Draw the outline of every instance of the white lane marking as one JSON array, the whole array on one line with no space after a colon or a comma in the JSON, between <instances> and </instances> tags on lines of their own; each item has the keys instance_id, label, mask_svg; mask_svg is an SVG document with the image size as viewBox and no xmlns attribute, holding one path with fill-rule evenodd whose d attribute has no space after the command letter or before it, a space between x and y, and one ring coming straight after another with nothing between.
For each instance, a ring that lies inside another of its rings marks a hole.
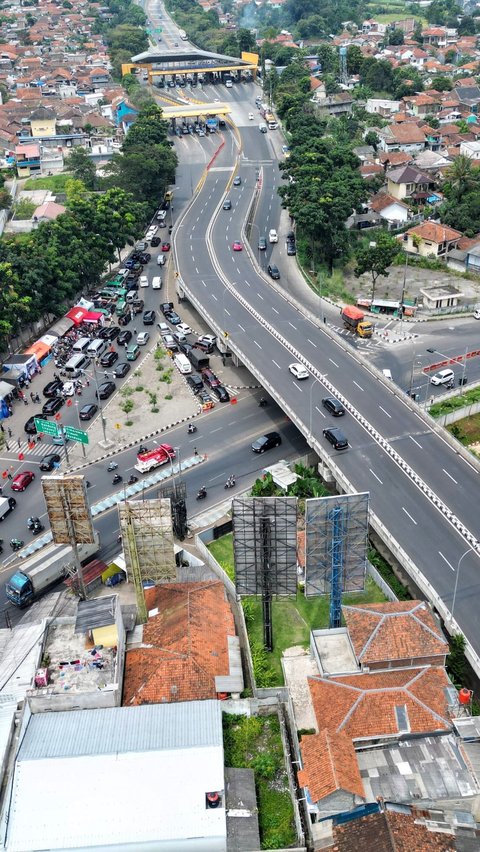
<instances>
[{"instance_id":1,"label":"white lane marking","mask_svg":"<svg viewBox=\"0 0 480 852\"><path fill-rule=\"evenodd\" d=\"M385 415L391 419L391 415L380 405L379 406L380 410L382 410Z\"/></svg>"},{"instance_id":2,"label":"white lane marking","mask_svg":"<svg viewBox=\"0 0 480 852\"><path fill-rule=\"evenodd\" d=\"M196 274L198 275L199 273L198 267L195 267Z\"/></svg>"},{"instance_id":3,"label":"white lane marking","mask_svg":"<svg viewBox=\"0 0 480 852\"><path fill-rule=\"evenodd\" d=\"M458 484L457 479L456 481L447 470L443 469L442 469L445 474L457 485Z\"/></svg>"},{"instance_id":4,"label":"white lane marking","mask_svg":"<svg viewBox=\"0 0 480 852\"><path fill-rule=\"evenodd\" d=\"M205 288L207 286L205 281L202 280L201 282Z\"/></svg>"},{"instance_id":5,"label":"white lane marking","mask_svg":"<svg viewBox=\"0 0 480 852\"><path fill-rule=\"evenodd\" d=\"M296 388L301 392L303 392L303 389L294 381L293 383Z\"/></svg>"},{"instance_id":6,"label":"white lane marking","mask_svg":"<svg viewBox=\"0 0 480 852\"><path fill-rule=\"evenodd\" d=\"M247 286L250 286L250 283L245 279L244 280L246 285L247 283Z\"/></svg>"},{"instance_id":7,"label":"white lane marking","mask_svg":"<svg viewBox=\"0 0 480 852\"><path fill-rule=\"evenodd\" d=\"M319 410L318 406L315 406L316 411L325 419L326 418L326 414L320 409Z\"/></svg>"},{"instance_id":8,"label":"white lane marking","mask_svg":"<svg viewBox=\"0 0 480 852\"><path fill-rule=\"evenodd\" d=\"M274 307L272 307L271 310L277 314L279 314L279 311Z\"/></svg>"},{"instance_id":9,"label":"white lane marking","mask_svg":"<svg viewBox=\"0 0 480 852\"><path fill-rule=\"evenodd\" d=\"M423 449L421 444L417 441L411 436L408 437L420 448Z\"/></svg>"},{"instance_id":10,"label":"white lane marking","mask_svg":"<svg viewBox=\"0 0 480 852\"><path fill-rule=\"evenodd\" d=\"M289 320L288 324L295 330L297 330L296 326L294 326Z\"/></svg>"},{"instance_id":11,"label":"white lane marking","mask_svg":"<svg viewBox=\"0 0 480 852\"><path fill-rule=\"evenodd\" d=\"M370 467L369 470L370 472L378 482L382 485L383 485L383 483L382 481Z\"/></svg>"},{"instance_id":12,"label":"white lane marking","mask_svg":"<svg viewBox=\"0 0 480 852\"><path fill-rule=\"evenodd\" d=\"M334 366L338 368L339 367L338 363L336 363L333 359L329 358L329 360Z\"/></svg>"},{"instance_id":13,"label":"white lane marking","mask_svg":"<svg viewBox=\"0 0 480 852\"><path fill-rule=\"evenodd\" d=\"M218 299L216 295L212 292L211 294L215 301L218 301Z\"/></svg>"},{"instance_id":14,"label":"white lane marking","mask_svg":"<svg viewBox=\"0 0 480 852\"><path fill-rule=\"evenodd\" d=\"M414 519L403 506L402 509L404 512L415 525L417 525L417 523Z\"/></svg>"},{"instance_id":15,"label":"white lane marking","mask_svg":"<svg viewBox=\"0 0 480 852\"><path fill-rule=\"evenodd\" d=\"M272 363L279 369L281 369L280 365L274 360L272 358Z\"/></svg>"},{"instance_id":16,"label":"white lane marking","mask_svg":"<svg viewBox=\"0 0 480 852\"><path fill-rule=\"evenodd\" d=\"M264 298L260 293L259 293L256 294L263 302Z\"/></svg>"},{"instance_id":17,"label":"white lane marking","mask_svg":"<svg viewBox=\"0 0 480 852\"><path fill-rule=\"evenodd\" d=\"M260 349L262 349L261 345L255 340L253 341L255 344Z\"/></svg>"},{"instance_id":18,"label":"white lane marking","mask_svg":"<svg viewBox=\"0 0 480 852\"><path fill-rule=\"evenodd\" d=\"M315 348L317 348L317 344L316 344L308 338L307 337L307 341Z\"/></svg>"},{"instance_id":19,"label":"white lane marking","mask_svg":"<svg viewBox=\"0 0 480 852\"><path fill-rule=\"evenodd\" d=\"M362 388L354 379L353 383L363 392L364 392L363 386Z\"/></svg>"},{"instance_id":20,"label":"white lane marking","mask_svg":"<svg viewBox=\"0 0 480 852\"><path fill-rule=\"evenodd\" d=\"M440 556L446 563L450 568L453 571L455 571L455 569L449 561L443 554L442 552L438 551L438 552Z\"/></svg>"},{"instance_id":21,"label":"white lane marking","mask_svg":"<svg viewBox=\"0 0 480 852\"><path fill-rule=\"evenodd\" d=\"M226 313L229 316L231 316L230 311L229 313L228 309L224 308L225 315Z\"/></svg>"},{"instance_id":22,"label":"white lane marking","mask_svg":"<svg viewBox=\"0 0 480 852\"><path fill-rule=\"evenodd\" d=\"M238 324L238 327L245 333L246 333L244 327L240 324Z\"/></svg>"}]
</instances>

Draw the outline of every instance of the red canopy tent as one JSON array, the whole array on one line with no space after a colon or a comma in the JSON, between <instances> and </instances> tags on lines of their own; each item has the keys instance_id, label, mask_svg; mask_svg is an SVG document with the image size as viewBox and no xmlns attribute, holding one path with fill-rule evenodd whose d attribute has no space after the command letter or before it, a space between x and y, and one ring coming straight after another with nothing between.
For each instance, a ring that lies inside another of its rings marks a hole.
<instances>
[{"instance_id":1,"label":"red canopy tent","mask_svg":"<svg viewBox=\"0 0 480 852\"><path fill-rule=\"evenodd\" d=\"M79 306L74 306L65 316L72 320L75 325L79 325L83 323L103 324L104 316L101 312L91 311Z\"/></svg>"}]
</instances>

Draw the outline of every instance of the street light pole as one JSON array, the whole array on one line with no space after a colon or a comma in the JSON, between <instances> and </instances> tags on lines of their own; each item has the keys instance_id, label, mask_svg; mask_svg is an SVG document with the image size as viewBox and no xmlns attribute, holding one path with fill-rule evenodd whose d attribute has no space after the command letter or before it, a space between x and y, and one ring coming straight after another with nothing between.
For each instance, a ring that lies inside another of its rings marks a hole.
<instances>
[{"instance_id":1,"label":"street light pole","mask_svg":"<svg viewBox=\"0 0 480 852\"><path fill-rule=\"evenodd\" d=\"M464 552L459 559L457 565L457 571L455 581L453 597L452 604L451 615L452 621L454 617L454 612L457 593L458 582L460 570L460 566L463 559L471 552L476 553L476 551L470 548Z\"/></svg>"},{"instance_id":2,"label":"street light pole","mask_svg":"<svg viewBox=\"0 0 480 852\"><path fill-rule=\"evenodd\" d=\"M104 440L103 442L105 447L110 446L113 442L109 441L106 434L106 423L105 419L103 415L103 411L102 402L100 398L97 372L95 363L96 362L92 361L93 376L94 378L96 389L96 394L100 411L100 416L103 434ZM83 371L81 372L85 373L88 371Z\"/></svg>"}]
</instances>

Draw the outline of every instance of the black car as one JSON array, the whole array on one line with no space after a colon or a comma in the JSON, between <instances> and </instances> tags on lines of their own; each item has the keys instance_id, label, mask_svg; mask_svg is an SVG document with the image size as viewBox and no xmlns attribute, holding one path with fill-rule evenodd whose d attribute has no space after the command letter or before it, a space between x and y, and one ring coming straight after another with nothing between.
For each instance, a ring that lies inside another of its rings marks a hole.
<instances>
[{"instance_id":1,"label":"black car","mask_svg":"<svg viewBox=\"0 0 480 852\"><path fill-rule=\"evenodd\" d=\"M98 337L105 340L114 340L119 335L120 331L119 327L115 326L110 326L102 329L99 333Z\"/></svg>"},{"instance_id":2,"label":"black car","mask_svg":"<svg viewBox=\"0 0 480 852\"><path fill-rule=\"evenodd\" d=\"M181 317L174 311L170 311L164 314L167 321L171 323L173 325L177 325L181 323Z\"/></svg>"},{"instance_id":3,"label":"black car","mask_svg":"<svg viewBox=\"0 0 480 852\"><path fill-rule=\"evenodd\" d=\"M194 343L194 348L199 349L207 354L213 353L214 349L214 345L208 341L199 340Z\"/></svg>"},{"instance_id":4,"label":"black car","mask_svg":"<svg viewBox=\"0 0 480 852\"><path fill-rule=\"evenodd\" d=\"M330 413L334 416L341 416L345 414L345 409L343 405L339 401L333 397L322 398L322 404L326 409Z\"/></svg>"},{"instance_id":5,"label":"black car","mask_svg":"<svg viewBox=\"0 0 480 852\"><path fill-rule=\"evenodd\" d=\"M125 282L127 291L131 291L134 290L138 290L138 283L137 279L128 276Z\"/></svg>"},{"instance_id":6,"label":"black car","mask_svg":"<svg viewBox=\"0 0 480 852\"><path fill-rule=\"evenodd\" d=\"M170 303L161 303L159 307L160 307L161 312L165 315L173 310L173 303L169 302Z\"/></svg>"},{"instance_id":7,"label":"black car","mask_svg":"<svg viewBox=\"0 0 480 852\"><path fill-rule=\"evenodd\" d=\"M93 403L88 403L81 408L79 412L79 416L80 420L87 421L94 417L98 410L98 406Z\"/></svg>"},{"instance_id":8,"label":"black car","mask_svg":"<svg viewBox=\"0 0 480 852\"><path fill-rule=\"evenodd\" d=\"M198 394L199 398L203 404L211 402L213 402L212 398L208 391L203 388L199 390Z\"/></svg>"},{"instance_id":9,"label":"black car","mask_svg":"<svg viewBox=\"0 0 480 852\"><path fill-rule=\"evenodd\" d=\"M141 263L145 265L146 264L151 260L151 254L147 252L141 254L139 259Z\"/></svg>"},{"instance_id":10,"label":"black car","mask_svg":"<svg viewBox=\"0 0 480 852\"><path fill-rule=\"evenodd\" d=\"M272 279L280 279L280 274L279 270L277 266L273 264L268 264L267 269L268 273Z\"/></svg>"},{"instance_id":11,"label":"black car","mask_svg":"<svg viewBox=\"0 0 480 852\"><path fill-rule=\"evenodd\" d=\"M267 249L267 241L265 237L259 237L258 244L258 249L262 251Z\"/></svg>"},{"instance_id":12,"label":"black car","mask_svg":"<svg viewBox=\"0 0 480 852\"><path fill-rule=\"evenodd\" d=\"M117 385L112 381L106 381L99 385L98 393L96 393L97 398L102 399L108 399L115 390Z\"/></svg>"},{"instance_id":13,"label":"black car","mask_svg":"<svg viewBox=\"0 0 480 852\"><path fill-rule=\"evenodd\" d=\"M323 430L323 434L336 450L340 450L348 448L348 441L346 437L340 428L336 427L331 427Z\"/></svg>"},{"instance_id":14,"label":"black car","mask_svg":"<svg viewBox=\"0 0 480 852\"><path fill-rule=\"evenodd\" d=\"M119 356L116 351L110 351L101 356L100 365L107 368L112 366L118 360Z\"/></svg>"},{"instance_id":15,"label":"black car","mask_svg":"<svg viewBox=\"0 0 480 852\"><path fill-rule=\"evenodd\" d=\"M113 375L117 378L123 378L129 372L130 368L130 364L126 362L122 362L117 364L113 371Z\"/></svg>"},{"instance_id":16,"label":"black car","mask_svg":"<svg viewBox=\"0 0 480 852\"><path fill-rule=\"evenodd\" d=\"M178 346L181 352L187 356L188 358L194 347L191 344L187 343L179 343Z\"/></svg>"},{"instance_id":17,"label":"black car","mask_svg":"<svg viewBox=\"0 0 480 852\"><path fill-rule=\"evenodd\" d=\"M224 203L223 204L223 210L231 210L232 206L232 203L230 199L225 199Z\"/></svg>"},{"instance_id":18,"label":"black car","mask_svg":"<svg viewBox=\"0 0 480 852\"><path fill-rule=\"evenodd\" d=\"M280 434L278 432L272 431L258 438L251 446L252 450L256 453L262 453L270 449L280 446L282 442Z\"/></svg>"},{"instance_id":19,"label":"black car","mask_svg":"<svg viewBox=\"0 0 480 852\"><path fill-rule=\"evenodd\" d=\"M45 471L49 471L53 470L55 466L61 462L61 456L57 453L51 453L44 456L41 461L40 466L40 470Z\"/></svg>"},{"instance_id":20,"label":"black car","mask_svg":"<svg viewBox=\"0 0 480 852\"><path fill-rule=\"evenodd\" d=\"M156 247L160 245L161 241L161 238L156 236L154 236L151 240L150 242L152 247Z\"/></svg>"},{"instance_id":21,"label":"black car","mask_svg":"<svg viewBox=\"0 0 480 852\"><path fill-rule=\"evenodd\" d=\"M25 432L30 435L34 435L37 434L37 431L34 420L36 418L32 415L26 422L24 428Z\"/></svg>"},{"instance_id":22,"label":"black car","mask_svg":"<svg viewBox=\"0 0 480 852\"><path fill-rule=\"evenodd\" d=\"M148 310L143 312L143 324L146 325L153 325L155 321L156 317L156 314L154 310Z\"/></svg>"},{"instance_id":23,"label":"black car","mask_svg":"<svg viewBox=\"0 0 480 852\"><path fill-rule=\"evenodd\" d=\"M43 405L42 410L42 415L46 417L51 416L58 412L63 405L65 401L64 397L58 396L51 399Z\"/></svg>"},{"instance_id":24,"label":"black car","mask_svg":"<svg viewBox=\"0 0 480 852\"><path fill-rule=\"evenodd\" d=\"M287 242L286 247L287 254L288 256L292 256L296 255L296 248L295 243L291 242Z\"/></svg>"},{"instance_id":25,"label":"black car","mask_svg":"<svg viewBox=\"0 0 480 852\"><path fill-rule=\"evenodd\" d=\"M63 382L60 380L52 380L44 387L43 392L43 396L49 399L54 398L62 390L63 386Z\"/></svg>"},{"instance_id":26,"label":"black car","mask_svg":"<svg viewBox=\"0 0 480 852\"><path fill-rule=\"evenodd\" d=\"M124 329L126 330L121 331L118 337L117 341L118 345L124 346L128 344L132 337L132 333L130 330Z\"/></svg>"},{"instance_id":27,"label":"black car","mask_svg":"<svg viewBox=\"0 0 480 852\"><path fill-rule=\"evenodd\" d=\"M192 389L195 394L199 393L199 391L203 389L203 384L202 380L199 375L196 374L186 375L186 380L189 385Z\"/></svg>"},{"instance_id":28,"label":"black car","mask_svg":"<svg viewBox=\"0 0 480 852\"><path fill-rule=\"evenodd\" d=\"M221 403L230 402L230 396L226 388L222 385L217 385L219 386L212 387L212 391Z\"/></svg>"}]
</instances>

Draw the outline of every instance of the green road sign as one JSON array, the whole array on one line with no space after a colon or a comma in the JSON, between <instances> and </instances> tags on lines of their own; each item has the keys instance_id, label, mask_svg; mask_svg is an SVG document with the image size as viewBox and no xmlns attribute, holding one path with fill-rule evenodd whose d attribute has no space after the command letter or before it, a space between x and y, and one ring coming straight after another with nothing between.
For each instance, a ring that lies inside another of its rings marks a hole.
<instances>
[{"instance_id":1,"label":"green road sign","mask_svg":"<svg viewBox=\"0 0 480 852\"><path fill-rule=\"evenodd\" d=\"M65 426L64 429L65 436L71 440L77 441L83 444L88 444L89 440L88 436L86 432L77 428L69 426Z\"/></svg>"},{"instance_id":2,"label":"green road sign","mask_svg":"<svg viewBox=\"0 0 480 852\"><path fill-rule=\"evenodd\" d=\"M47 420L35 417L34 421L37 432L53 436L58 436L59 432L57 424L55 422L51 422Z\"/></svg>"}]
</instances>

